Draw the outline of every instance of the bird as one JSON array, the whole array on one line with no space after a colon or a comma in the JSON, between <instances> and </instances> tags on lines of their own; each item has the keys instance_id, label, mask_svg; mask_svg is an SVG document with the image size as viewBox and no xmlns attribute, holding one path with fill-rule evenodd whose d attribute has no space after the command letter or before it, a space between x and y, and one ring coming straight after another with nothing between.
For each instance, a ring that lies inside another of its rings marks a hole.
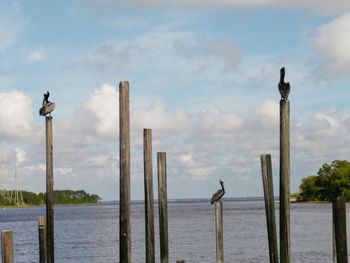
<instances>
[{"instance_id":1,"label":"bird","mask_svg":"<svg viewBox=\"0 0 350 263\"><path fill-rule=\"evenodd\" d=\"M220 189L214 193L211 200L211 204L215 203L216 202L220 201L220 200L223 196L225 194L224 183L222 180L219 180L220 184L222 188L223 189Z\"/></svg>"},{"instance_id":2,"label":"bird","mask_svg":"<svg viewBox=\"0 0 350 263\"><path fill-rule=\"evenodd\" d=\"M44 96L43 100L42 105L43 106L46 104L50 103L50 101L48 99L50 95L49 91L45 92L47 93L44 93L43 98Z\"/></svg>"},{"instance_id":3,"label":"bird","mask_svg":"<svg viewBox=\"0 0 350 263\"><path fill-rule=\"evenodd\" d=\"M285 76L285 69L283 66L280 70L280 81L278 85L278 88L281 95L282 100L287 100L290 90L290 85L288 81L287 84L284 80Z\"/></svg>"}]
</instances>

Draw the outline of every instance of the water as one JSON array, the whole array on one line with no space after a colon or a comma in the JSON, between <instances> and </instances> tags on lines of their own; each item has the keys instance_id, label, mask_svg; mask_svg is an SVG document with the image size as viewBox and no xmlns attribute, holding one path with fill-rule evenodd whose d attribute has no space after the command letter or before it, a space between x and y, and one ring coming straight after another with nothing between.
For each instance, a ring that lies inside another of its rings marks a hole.
<instances>
[{"instance_id":1,"label":"water","mask_svg":"<svg viewBox=\"0 0 350 263\"><path fill-rule=\"evenodd\" d=\"M57 263L88 263L92 262L101 263L118 262L119 249L118 238L118 205L101 205L99 206L62 206L55 207L55 258ZM185 259L187 263L194 262L215 262L215 246L214 207L207 203L170 203L168 208L169 216L169 233L170 263L180 259ZM268 262L268 249L264 205L263 201L241 201L237 202L224 202L224 244L225 262ZM331 204L308 204L298 203L291 205L292 262L332 262ZM38 217L45 214L45 207L34 207L32 208L14 208L0 209L0 230L10 229L14 231L15 255L15 262L38 263L38 234L37 229ZM142 204L134 204L132 208L132 262L138 263L145 262L144 253L144 209ZM157 207L155 207L155 223L156 261L159 262L159 245Z\"/></svg>"}]
</instances>

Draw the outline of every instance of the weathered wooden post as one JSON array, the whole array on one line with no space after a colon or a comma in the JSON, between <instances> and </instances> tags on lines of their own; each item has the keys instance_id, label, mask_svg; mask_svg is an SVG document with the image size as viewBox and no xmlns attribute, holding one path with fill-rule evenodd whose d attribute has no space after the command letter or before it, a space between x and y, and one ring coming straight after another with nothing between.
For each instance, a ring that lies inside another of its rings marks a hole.
<instances>
[{"instance_id":1,"label":"weathered wooden post","mask_svg":"<svg viewBox=\"0 0 350 263\"><path fill-rule=\"evenodd\" d=\"M47 260L48 263L54 263L54 211L53 207L54 203L53 198L53 147L52 124L52 118L51 113L55 107L55 103L48 101L49 95L50 95L48 91L44 96L43 104L39 112L40 116L45 116L46 122L46 222L46 236Z\"/></svg>"},{"instance_id":2,"label":"weathered wooden post","mask_svg":"<svg viewBox=\"0 0 350 263\"><path fill-rule=\"evenodd\" d=\"M337 262L340 263L347 263L348 261L347 248L347 241L346 218L346 202L345 197L338 197L333 200L333 218L335 234L336 251L337 257Z\"/></svg>"},{"instance_id":3,"label":"weathered wooden post","mask_svg":"<svg viewBox=\"0 0 350 263\"><path fill-rule=\"evenodd\" d=\"M152 176L153 178L152 163L152 129L144 129L143 133L144 145L144 180L145 202L145 229L146 251L146 263L154 263L155 261L154 234L154 213L153 190L153 181Z\"/></svg>"},{"instance_id":4,"label":"weathered wooden post","mask_svg":"<svg viewBox=\"0 0 350 263\"><path fill-rule=\"evenodd\" d=\"M14 263L14 259L13 242L13 232L9 230L6 230L1 232L1 245L2 259L2 263Z\"/></svg>"},{"instance_id":5,"label":"weathered wooden post","mask_svg":"<svg viewBox=\"0 0 350 263\"><path fill-rule=\"evenodd\" d=\"M290 263L291 258L290 255L290 106L289 102L288 97L290 90L290 84L284 82L285 70L283 67L280 72L280 81L278 85L279 91L281 95L280 106L280 263Z\"/></svg>"},{"instance_id":6,"label":"weathered wooden post","mask_svg":"<svg viewBox=\"0 0 350 263\"><path fill-rule=\"evenodd\" d=\"M166 156L166 152L158 152L157 154L158 188L158 196L159 218L159 224L160 246L160 259L161 257L160 263L168 263L169 261L168 235L168 222L167 199L167 173Z\"/></svg>"},{"instance_id":7,"label":"weathered wooden post","mask_svg":"<svg viewBox=\"0 0 350 263\"><path fill-rule=\"evenodd\" d=\"M333 263L336 263L337 261L336 245L335 236L335 229L333 215L332 218L332 241L333 247L332 251Z\"/></svg>"},{"instance_id":8,"label":"weathered wooden post","mask_svg":"<svg viewBox=\"0 0 350 263\"><path fill-rule=\"evenodd\" d=\"M38 222L38 226L39 244L39 263L46 263L46 224L45 220L46 221L44 216L40 216Z\"/></svg>"},{"instance_id":9,"label":"weathered wooden post","mask_svg":"<svg viewBox=\"0 0 350 263\"><path fill-rule=\"evenodd\" d=\"M222 263L224 262L224 258L223 239L223 205L221 201L217 201L216 203L215 201L215 208L216 236L216 262L218 263Z\"/></svg>"},{"instance_id":10,"label":"weathered wooden post","mask_svg":"<svg viewBox=\"0 0 350 263\"><path fill-rule=\"evenodd\" d=\"M267 225L268 238L270 263L278 263L278 249L276 229L275 214L274 198L273 183L272 171L271 156L270 154L260 154L261 166L262 176L264 192L265 206Z\"/></svg>"},{"instance_id":11,"label":"weathered wooden post","mask_svg":"<svg viewBox=\"0 0 350 263\"><path fill-rule=\"evenodd\" d=\"M129 84L126 80L119 83L119 122L120 156L120 189L119 218L120 258L119 263L131 263L131 235L130 212L130 113L129 90Z\"/></svg>"}]
</instances>

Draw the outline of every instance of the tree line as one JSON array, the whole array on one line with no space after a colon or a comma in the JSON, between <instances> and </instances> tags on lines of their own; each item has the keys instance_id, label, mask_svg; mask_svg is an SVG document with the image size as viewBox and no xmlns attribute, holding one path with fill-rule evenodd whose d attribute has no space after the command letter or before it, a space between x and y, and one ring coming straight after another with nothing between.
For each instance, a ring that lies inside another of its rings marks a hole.
<instances>
[{"instance_id":1,"label":"tree line","mask_svg":"<svg viewBox=\"0 0 350 263\"><path fill-rule=\"evenodd\" d=\"M297 201L331 201L335 198L339 196L344 196L348 202L350 199L350 163L345 160L336 160L329 164L323 164L316 175L312 175L302 179L300 186L300 192L297 197Z\"/></svg>"},{"instance_id":2,"label":"tree line","mask_svg":"<svg viewBox=\"0 0 350 263\"><path fill-rule=\"evenodd\" d=\"M95 204L102 200L102 198L95 194L90 194L83 190L54 190L53 195L55 205L56 204L66 205L73 204ZM36 193L28 191L21 191L23 199L24 205L42 205L46 203L46 193ZM11 191L6 190L2 190L2 194L0 196L0 205L7 206L16 205L14 198L14 192L12 192L12 199L11 196Z\"/></svg>"}]
</instances>

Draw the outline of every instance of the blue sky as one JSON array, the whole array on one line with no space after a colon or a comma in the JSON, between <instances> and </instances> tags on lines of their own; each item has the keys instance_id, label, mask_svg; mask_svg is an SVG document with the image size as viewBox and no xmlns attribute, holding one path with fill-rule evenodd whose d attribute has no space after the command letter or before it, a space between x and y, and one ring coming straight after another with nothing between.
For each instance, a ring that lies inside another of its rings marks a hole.
<instances>
[{"instance_id":1,"label":"blue sky","mask_svg":"<svg viewBox=\"0 0 350 263\"><path fill-rule=\"evenodd\" d=\"M286 66L286 79L291 82L292 191L297 189L301 178L315 173L322 164L337 159L349 159L350 107L348 101L350 93L348 85L350 73L350 5L345 1L331 1L221 0L216 1L178 0L171 2L157 0L137 1L88 0L84 1L1 1L0 7L0 157L2 161L3 187L13 188L14 165L17 158L20 176L19 183L21 188L34 191L45 191L44 120L38 115L43 93L49 90L56 105L54 114L55 184L56 189L84 189L100 195L107 200L118 199L118 82L127 79L131 87L132 151L132 199L143 199L142 128L152 128L154 137L154 155L159 151L166 151L168 156L169 198L209 197L219 187L218 179L224 179L228 196L262 196L259 153L271 153L273 157L275 190L278 194L278 107L279 95L277 88L280 67ZM154 183L156 188L156 159L154 158Z\"/></svg>"}]
</instances>

